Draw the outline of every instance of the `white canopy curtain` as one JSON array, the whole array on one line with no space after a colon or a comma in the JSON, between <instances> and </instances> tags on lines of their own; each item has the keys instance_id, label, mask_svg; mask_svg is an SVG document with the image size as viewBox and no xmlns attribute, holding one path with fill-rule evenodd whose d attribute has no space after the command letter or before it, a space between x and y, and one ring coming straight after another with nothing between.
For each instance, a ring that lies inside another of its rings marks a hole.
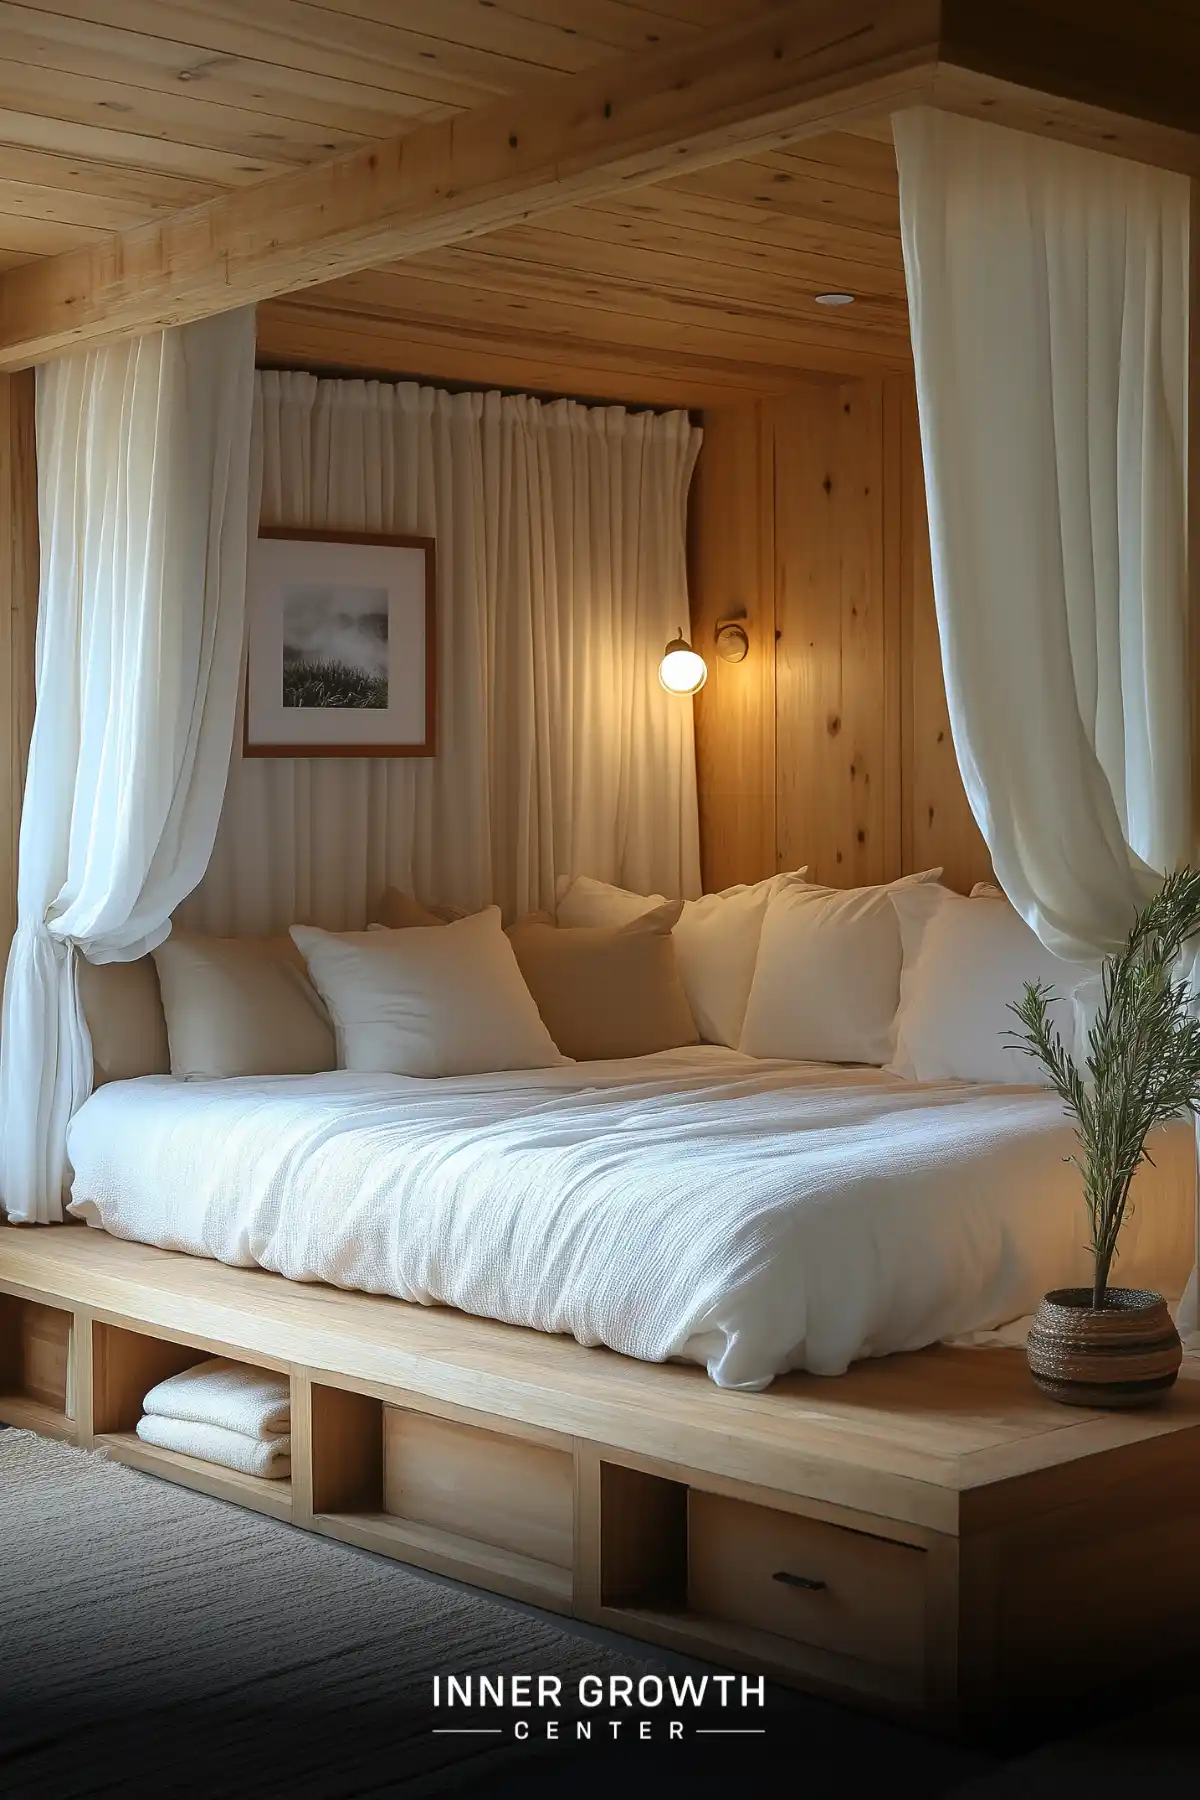
<instances>
[{"instance_id":1,"label":"white canopy curtain","mask_svg":"<svg viewBox=\"0 0 1200 1800\"><path fill-rule=\"evenodd\" d=\"M18 925L8 962L0 1043L0 1196L10 1220L44 1222L61 1219L66 1124L92 1088L91 1043L75 989L75 954L96 962L133 960L167 937L173 910L204 873L220 814L234 729L243 625L255 330L252 309L58 361L38 370L36 419L41 547L35 714L21 823Z\"/></svg>"},{"instance_id":2,"label":"white canopy curtain","mask_svg":"<svg viewBox=\"0 0 1200 1800\"><path fill-rule=\"evenodd\" d=\"M437 757L236 760L211 869L179 921L202 931L268 932L300 920L334 929L361 928L389 882L432 902L475 908L497 899L510 915L553 904L555 876L582 871L646 891L688 895L699 891L698 832L691 708L661 691L655 675L664 644L687 619L684 510L700 435L685 417L478 393L452 394L418 385L317 379L302 373L259 374L255 440L265 523L434 536L439 569Z\"/></svg>"},{"instance_id":3,"label":"white canopy curtain","mask_svg":"<svg viewBox=\"0 0 1200 1800\"><path fill-rule=\"evenodd\" d=\"M1183 177L925 108L894 118L904 249L932 542L935 597L952 734L968 797L1006 894L1052 952L1093 963L1119 945L1159 876L1193 857L1187 669L1186 438L1189 183ZM1196 1276L1181 1324L1196 1329Z\"/></svg>"}]
</instances>

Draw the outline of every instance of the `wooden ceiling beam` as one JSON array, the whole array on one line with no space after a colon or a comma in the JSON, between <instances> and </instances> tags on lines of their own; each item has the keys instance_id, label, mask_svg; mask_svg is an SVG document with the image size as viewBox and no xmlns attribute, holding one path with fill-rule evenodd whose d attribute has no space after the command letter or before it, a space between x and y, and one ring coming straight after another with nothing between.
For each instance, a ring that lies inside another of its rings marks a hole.
<instances>
[{"instance_id":1,"label":"wooden ceiling beam","mask_svg":"<svg viewBox=\"0 0 1200 1800\"><path fill-rule=\"evenodd\" d=\"M1191 0L942 0L939 63L933 98L938 107L1087 148L1194 175L1200 174L1200 8Z\"/></svg>"},{"instance_id":2,"label":"wooden ceiling beam","mask_svg":"<svg viewBox=\"0 0 1200 1800\"><path fill-rule=\"evenodd\" d=\"M831 129L856 118L915 103L928 94L933 76L941 0L791 0L762 18L680 45L627 57L574 76L551 77L522 93L323 163L277 176L39 263L19 267L0 278L0 369L19 367L76 348L172 325L307 287L378 264L442 247L513 223Z\"/></svg>"},{"instance_id":3,"label":"wooden ceiling beam","mask_svg":"<svg viewBox=\"0 0 1200 1800\"><path fill-rule=\"evenodd\" d=\"M885 131L890 113L923 102L1196 175L1200 168L1200 9L1186 0L921 0L788 0L773 11L727 29L539 82L520 93L325 162L285 172L0 275L0 369L18 368L58 354L299 291L580 205L606 202L685 174L700 195L723 182L699 172L834 131ZM766 161L776 211L788 212L788 193L818 192L821 174L779 157ZM868 184L851 198L864 218L873 218L891 195Z\"/></svg>"}]
</instances>

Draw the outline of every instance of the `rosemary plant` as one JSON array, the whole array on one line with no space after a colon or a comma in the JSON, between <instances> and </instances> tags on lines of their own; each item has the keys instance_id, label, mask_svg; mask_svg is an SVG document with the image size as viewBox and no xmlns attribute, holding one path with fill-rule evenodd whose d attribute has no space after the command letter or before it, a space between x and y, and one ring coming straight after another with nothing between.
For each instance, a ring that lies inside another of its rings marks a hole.
<instances>
[{"instance_id":1,"label":"rosemary plant","mask_svg":"<svg viewBox=\"0 0 1200 1800\"><path fill-rule=\"evenodd\" d=\"M1087 1038L1088 1053L1081 1071L1047 1010L1056 995L1044 983L1027 984L1022 1001L1010 1007L1023 1027L1012 1041L1040 1063L1074 1123L1081 1153L1070 1158L1082 1175L1094 1256L1092 1309L1102 1310L1133 1177L1142 1161L1153 1162L1145 1146L1151 1129L1185 1113L1200 1110L1200 1022L1193 1015L1191 990L1179 967L1184 946L1200 929L1200 870L1186 868L1166 878L1160 890L1139 912L1121 951L1104 958L1101 1002Z\"/></svg>"}]
</instances>

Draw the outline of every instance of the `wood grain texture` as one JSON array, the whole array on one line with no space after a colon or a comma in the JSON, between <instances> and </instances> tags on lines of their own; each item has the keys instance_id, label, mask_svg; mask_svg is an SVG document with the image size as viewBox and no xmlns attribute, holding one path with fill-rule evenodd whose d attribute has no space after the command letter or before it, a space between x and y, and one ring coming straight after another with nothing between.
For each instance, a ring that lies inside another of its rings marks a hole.
<instances>
[{"instance_id":1,"label":"wood grain texture","mask_svg":"<svg viewBox=\"0 0 1200 1800\"><path fill-rule=\"evenodd\" d=\"M942 0L937 102L955 108L972 93L982 116L1141 161L1196 172L1200 117L1195 98L1200 75L1200 20L1169 0L1010 0Z\"/></svg>"},{"instance_id":2,"label":"wood grain texture","mask_svg":"<svg viewBox=\"0 0 1200 1800\"><path fill-rule=\"evenodd\" d=\"M20 819L34 703L34 657L39 571L36 461L34 431L34 376L30 371L0 377L0 953L5 959L16 924L16 897Z\"/></svg>"},{"instance_id":3,"label":"wood grain texture","mask_svg":"<svg viewBox=\"0 0 1200 1800\"><path fill-rule=\"evenodd\" d=\"M413 1524L425 1525L569 1570L573 1563L573 1465L569 1453L395 1407L385 1407L383 1425L383 1510Z\"/></svg>"},{"instance_id":4,"label":"wood grain texture","mask_svg":"<svg viewBox=\"0 0 1200 1800\"><path fill-rule=\"evenodd\" d=\"M693 1491L688 1498L689 1607L702 1614L904 1671L918 1690L923 1686L926 1556L920 1549L759 1506Z\"/></svg>"},{"instance_id":5,"label":"wood grain texture","mask_svg":"<svg viewBox=\"0 0 1200 1800\"><path fill-rule=\"evenodd\" d=\"M149 1474L173 1481L199 1492L234 1503L285 1521L290 1521L292 1516L291 1486L287 1479L268 1479L243 1473L188 1455L144 1442L134 1431L96 1434L92 1446L103 1451L108 1457Z\"/></svg>"},{"instance_id":6,"label":"wood grain texture","mask_svg":"<svg viewBox=\"0 0 1200 1800\"><path fill-rule=\"evenodd\" d=\"M307 1383L306 1427L309 1435L309 1500L312 1513L383 1510L383 1404L375 1398L319 1384ZM293 1406L293 1438L296 1423Z\"/></svg>"},{"instance_id":7,"label":"wood grain texture","mask_svg":"<svg viewBox=\"0 0 1200 1800\"><path fill-rule=\"evenodd\" d=\"M610 68L554 78L512 100L496 101L309 167L300 167L64 255L8 271L0 285L0 364L19 367L67 348L173 324L301 288L395 257L428 251L571 205L811 135L852 114L875 112L924 95L930 78L938 12L935 0L796 0L770 14L678 48L672 45L627 57Z\"/></svg>"},{"instance_id":8,"label":"wood grain texture","mask_svg":"<svg viewBox=\"0 0 1200 1800\"><path fill-rule=\"evenodd\" d=\"M114 1320L118 1362L96 1385L110 1390L118 1417L140 1403L157 1354L179 1367L181 1344L159 1337L166 1332L264 1366L298 1366L319 1383L327 1370L343 1385L374 1387L403 1404L461 1405L539 1443L548 1429L606 1448L610 1460L643 1460L647 1471L676 1479L680 1468L735 1485L735 1496L752 1487L840 1507L938 1532L956 1533L967 1494L989 1489L989 1525L1002 1524L1047 1475L1046 1504L1053 1508L1072 1464L1137 1447L1142 1455L1156 1439L1200 1430L1200 1375L1187 1366L1163 1407L1125 1416L1066 1411L1036 1393L1020 1353L943 1349L860 1364L841 1380L785 1376L763 1394L722 1392L696 1367L642 1363L560 1338L437 1309L287 1280L57 1225L33 1230L0 1226L0 1291L96 1314L98 1352ZM99 1410L96 1429L122 1429Z\"/></svg>"},{"instance_id":9,"label":"wood grain texture","mask_svg":"<svg viewBox=\"0 0 1200 1800\"><path fill-rule=\"evenodd\" d=\"M189 0L0 0L0 244L10 367L86 337L90 342L309 287L402 254L415 265L391 276L392 316L370 314L345 365L490 382L488 333L521 336L512 384L625 398L603 348L610 337L638 375L631 330L645 332L644 357L669 358L673 336L686 356L725 365L702 400L699 380L645 388L650 404L732 402L738 363L782 371L772 388L743 380L741 398L785 389L795 368L867 374L907 364L888 117L895 107L924 102L1115 155L1200 173L1197 21L1174 0L1095 6L1083 0L801 0L652 8L619 0L414 0L400 10L375 0L260 0L251 13L231 0L198 7ZM328 329L323 313L342 302L335 281L319 287L321 316L286 320L292 341ZM856 293L852 315L822 319L812 305L822 288ZM832 158L807 143L819 129L841 144ZM469 334L456 371L453 337ZM575 375L550 371L575 356Z\"/></svg>"},{"instance_id":10,"label":"wood grain texture","mask_svg":"<svg viewBox=\"0 0 1200 1800\"><path fill-rule=\"evenodd\" d=\"M556 1337L193 1259L59 1226L31 1232L0 1227L0 1326L13 1302L55 1307L72 1319L76 1390L88 1379L87 1324L94 1319L94 1434L85 1397L77 1437L134 1466L353 1544L729 1665L945 1728L986 1728L1039 1698L1065 1658L1079 1687L1094 1690L1118 1653L1128 1675L1184 1644L1200 1598L1200 1562L1190 1525L1200 1493L1200 1374L1189 1366L1161 1408L1136 1415L1062 1410L1036 1392L1019 1352L944 1349L864 1363L839 1380L787 1376L762 1395L719 1392L698 1368L641 1364ZM197 1353L199 1344L238 1359L292 1370L294 1481L258 1481L148 1446L109 1420L135 1415L146 1381ZM0 1415L70 1439L76 1429L46 1404L10 1400ZM1043 1643L1040 1596L1055 1600L1053 1630ZM817 1590L776 1582L778 1572L827 1583ZM388 1418L388 1476L380 1458Z\"/></svg>"},{"instance_id":11,"label":"wood grain texture","mask_svg":"<svg viewBox=\"0 0 1200 1800\"><path fill-rule=\"evenodd\" d=\"M966 894L976 882L994 880L990 856L967 799L959 769L949 719L938 632L916 398L911 384L897 384L899 450L897 540L901 613L901 788L902 867L906 873L942 865L944 884Z\"/></svg>"},{"instance_id":12,"label":"wood grain texture","mask_svg":"<svg viewBox=\"0 0 1200 1800\"><path fill-rule=\"evenodd\" d=\"M260 311L260 355L338 367L397 372L669 405L715 407L801 387L811 371L846 372L911 368L893 145L838 131L781 150L609 197L271 302ZM857 296L851 308L823 309L815 296L835 289Z\"/></svg>"},{"instance_id":13,"label":"wood grain texture","mask_svg":"<svg viewBox=\"0 0 1200 1800\"><path fill-rule=\"evenodd\" d=\"M325 307L302 298L269 302L258 308L258 359L261 366L390 379L406 376L449 383L665 407L709 408L753 401L810 379L808 371L761 361L743 362L715 352L695 353L636 344L618 345L587 334L597 330L595 319L581 314L575 331L547 335L531 323L492 326ZM329 290L313 289L313 300Z\"/></svg>"},{"instance_id":14,"label":"wood grain texture","mask_svg":"<svg viewBox=\"0 0 1200 1800\"><path fill-rule=\"evenodd\" d=\"M92 1430L97 1434L133 1434L143 1411L143 1399L152 1386L206 1359L207 1350L100 1322L92 1322Z\"/></svg>"},{"instance_id":15,"label":"wood grain texture","mask_svg":"<svg viewBox=\"0 0 1200 1800\"><path fill-rule=\"evenodd\" d=\"M0 1296L0 1393L9 1399L23 1400L59 1413L65 1413L68 1388L68 1353L72 1324L72 1313L28 1299Z\"/></svg>"},{"instance_id":16,"label":"wood grain texture","mask_svg":"<svg viewBox=\"0 0 1200 1800\"><path fill-rule=\"evenodd\" d=\"M313 1528L325 1535L439 1574L443 1574L552 1611L573 1612L573 1588L571 1571L507 1549L440 1528L381 1513L326 1513L315 1516Z\"/></svg>"},{"instance_id":17,"label":"wood grain texture","mask_svg":"<svg viewBox=\"0 0 1200 1800\"><path fill-rule=\"evenodd\" d=\"M850 887L880 881L898 873L896 833L887 814L885 769L896 761L896 747L885 734L893 710L887 699L888 685L899 681L899 667L886 661L886 611L893 598L884 588L882 386L877 382L838 385L773 405L777 617L776 722L776 832L779 867L808 866L812 880Z\"/></svg>"},{"instance_id":18,"label":"wood grain texture","mask_svg":"<svg viewBox=\"0 0 1200 1800\"><path fill-rule=\"evenodd\" d=\"M690 502L689 571L692 641L708 661L709 677L694 704L703 886L715 892L736 882L761 880L775 872L775 619L773 469L774 439L762 407L752 406L708 412ZM712 653L716 623L744 612L750 650L742 664L728 664Z\"/></svg>"},{"instance_id":19,"label":"wood grain texture","mask_svg":"<svg viewBox=\"0 0 1200 1800\"><path fill-rule=\"evenodd\" d=\"M807 864L812 879L840 886L862 885L940 864L947 885L964 892L991 875L990 860L963 790L949 727L935 613L915 399L910 379L898 378L810 384L781 399L709 414L691 502L693 628L703 646L728 596L751 594L751 644L761 663L711 664L709 680L695 704L704 885L712 889Z\"/></svg>"},{"instance_id":20,"label":"wood grain texture","mask_svg":"<svg viewBox=\"0 0 1200 1800\"><path fill-rule=\"evenodd\" d=\"M1194 843L1200 844L1200 700L1200 578L1200 347L1200 179L1190 183L1189 256L1189 325L1187 413L1187 466L1188 659L1190 692L1192 699L1190 720L1191 742L1191 813Z\"/></svg>"}]
</instances>

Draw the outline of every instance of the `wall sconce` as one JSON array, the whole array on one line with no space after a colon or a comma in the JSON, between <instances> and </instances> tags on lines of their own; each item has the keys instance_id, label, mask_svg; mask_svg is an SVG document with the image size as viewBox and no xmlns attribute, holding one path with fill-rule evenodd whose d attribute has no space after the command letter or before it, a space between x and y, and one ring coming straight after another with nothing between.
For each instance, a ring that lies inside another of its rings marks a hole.
<instances>
[{"instance_id":1,"label":"wall sconce","mask_svg":"<svg viewBox=\"0 0 1200 1800\"><path fill-rule=\"evenodd\" d=\"M733 663L741 662L748 655L749 645L748 633L743 622L746 616L743 610L729 618L716 621L714 639L717 653L723 660Z\"/></svg>"},{"instance_id":2,"label":"wall sconce","mask_svg":"<svg viewBox=\"0 0 1200 1800\"><path fill-rule=\"evenodd\" d=\"M661 686L669 693L682 696L692 696L702 688L707 678L707 668L703 658L692 647L683 634L682 628L677 637L666 645L658 670L658 678Z\"/></svg>"}]
</instances>

